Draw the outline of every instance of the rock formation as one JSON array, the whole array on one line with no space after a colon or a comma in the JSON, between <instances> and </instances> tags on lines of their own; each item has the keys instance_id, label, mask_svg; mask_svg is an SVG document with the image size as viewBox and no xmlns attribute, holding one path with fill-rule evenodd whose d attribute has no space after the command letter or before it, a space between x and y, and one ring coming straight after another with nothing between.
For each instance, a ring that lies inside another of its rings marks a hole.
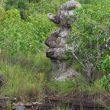
<instances>
[{"instance_id":1,"label":"rock formation","mask_svg":"<svg viewBox=\"0 0 110 110\"><path fill-rule=\"evenodd\" d=\"M48 16L49 20L55 23L59 28L52 33L50 37L46 40L45 44L49 47L46 52L46 56L51 59L53 68L52 72L53 74L52 76L57 80L63 80L69 77L71 77L77 75L78 73L73 70L67 62L66 51L71 50L72 50L72 46L69 46L69 44L67 42L69 35L71 31L71 26L75 19L74 17L74 13L76 8L80 8L82 6L79 3L73 0L70 0L65 3L61 5L60 9L58 11L55 15L51 13L48 14Z\"/></svg>"}]
</instances>

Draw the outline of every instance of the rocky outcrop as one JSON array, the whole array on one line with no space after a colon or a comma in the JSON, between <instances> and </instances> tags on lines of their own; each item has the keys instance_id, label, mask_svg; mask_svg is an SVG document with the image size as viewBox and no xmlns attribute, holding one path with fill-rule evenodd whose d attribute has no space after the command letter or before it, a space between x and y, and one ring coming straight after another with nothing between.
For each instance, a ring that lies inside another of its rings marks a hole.
<instances>
[{"instance_id":1,"label":"rocky outcrop","mask_svg":"<svg viewBox=\"0 0 110 110\"><path fill-rule=\"evenodd\" d=\"M74 13L76 8L80 8L81 7L80 3L77 2L73 0L70 0L66 2L67 3L62 4L60 8L56 14L49 13L48 16L49 20L56 24L59 28L53 32L50 36L45 42L45 44L49 47L46 52L46 56L51 59L53 67L53 72L52 70L53 75L52 76L57 80L63 80L69 77L75 76L79 74L71 68L69 64L68 66L67 60L66 51L70 50L73 51L73 50L72 46L69 46L69 44L67 42L69 35L71 31L71 26L75 19L74 17Z\"/></svg>"}]
</instances>

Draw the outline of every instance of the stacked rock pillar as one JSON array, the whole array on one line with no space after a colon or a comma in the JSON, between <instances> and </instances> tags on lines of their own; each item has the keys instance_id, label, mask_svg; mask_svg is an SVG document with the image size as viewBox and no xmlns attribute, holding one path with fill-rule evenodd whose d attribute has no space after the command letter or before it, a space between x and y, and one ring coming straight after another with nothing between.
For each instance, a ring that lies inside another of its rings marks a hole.
<instances>
[{"instance_id":1,"label":"stacked rock pillar","mask_svg":"<svg viewBox=\"0 0 110 110\"><path fill-rule=\"evenodd\" d=\"M81 5L77 2L73 0L70 0L65 3L61 5L61 6L56 14L49 13L48 16L49 20L56 24L58 27L59 28L55 30L45 42L45 44L49 47L46 52L46 56L51 60L53 68L52 69L52 74L53 72L52 76L57 80L63 80L69 77L75 76L78 73L73 70L73 69L68 66L71 66L67 64L66 51L73 48L67 43L67 42L69 35L71 31L71 26L74 21L74 13L76 8L80 8Z\"/></svg>"}]
</instances>

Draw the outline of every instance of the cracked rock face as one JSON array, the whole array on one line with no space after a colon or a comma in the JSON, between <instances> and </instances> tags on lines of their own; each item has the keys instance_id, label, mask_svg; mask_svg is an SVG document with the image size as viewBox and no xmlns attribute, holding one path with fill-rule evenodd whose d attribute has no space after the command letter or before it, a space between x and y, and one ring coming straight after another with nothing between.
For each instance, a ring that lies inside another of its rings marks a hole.
<instances>
[{"instance_id":1,"label":"cracked rock face","mask_svg":"<svg viewBox=\"0 0 110 110\"><path fill-rule=\"evenodd\" d=\"M67 44L67 40L71 31L71 26L72 24L75 20L74 15L75 9L79 8L81 7L80 3L79 3L74 0L70 0L65 3L61 5L61 6L56 14L49 13L48 16L49 20L56 24L58 27L58 29L53 32L50 36L45 42L45 44L49 47L46 52L46 56L51 59L53 67L53 71L52 71L54 79L59 80L64 80L69 77L73 77L79 74L76 71L72 70L72 68L68 66L67 61L66 54L64 53L70 49L72 49L72 47L71 47Z\"/></svg>"}]
</instances>

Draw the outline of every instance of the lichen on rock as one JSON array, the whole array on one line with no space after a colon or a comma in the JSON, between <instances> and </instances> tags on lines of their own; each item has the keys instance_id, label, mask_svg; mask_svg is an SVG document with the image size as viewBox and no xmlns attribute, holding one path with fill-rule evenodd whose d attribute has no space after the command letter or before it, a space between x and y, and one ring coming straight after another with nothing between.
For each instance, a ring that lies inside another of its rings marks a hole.
<instances>
[{"instance_id":1,"label":"lichen on rock","mask_svg":"<svg viewBox=\"0 0 110 110\"><path fill-rule=\"evenodd\" d=\"M48 16L49 20L56 24L59 28L53 32L50 36L46 41L45 44L49 47L46 52L46 56L51 59L52 63L53 69L52 73L54 73L53 75L54 79L59 80L64 80L69 77L72 77L77 75L79 74L75 71L69 66L68 67L67 60L65 52L69 50L67 49L72 49L72 47L70 47L70 46L67 42L67 40L72 29L71 26L75 19L74 20L74 15L75 9L79 8L81 7L80 3L75 1L76 0L70 0L65 3L61 5L61 6L56 14L49 13Z\"/></svg>"}]
</instances>

